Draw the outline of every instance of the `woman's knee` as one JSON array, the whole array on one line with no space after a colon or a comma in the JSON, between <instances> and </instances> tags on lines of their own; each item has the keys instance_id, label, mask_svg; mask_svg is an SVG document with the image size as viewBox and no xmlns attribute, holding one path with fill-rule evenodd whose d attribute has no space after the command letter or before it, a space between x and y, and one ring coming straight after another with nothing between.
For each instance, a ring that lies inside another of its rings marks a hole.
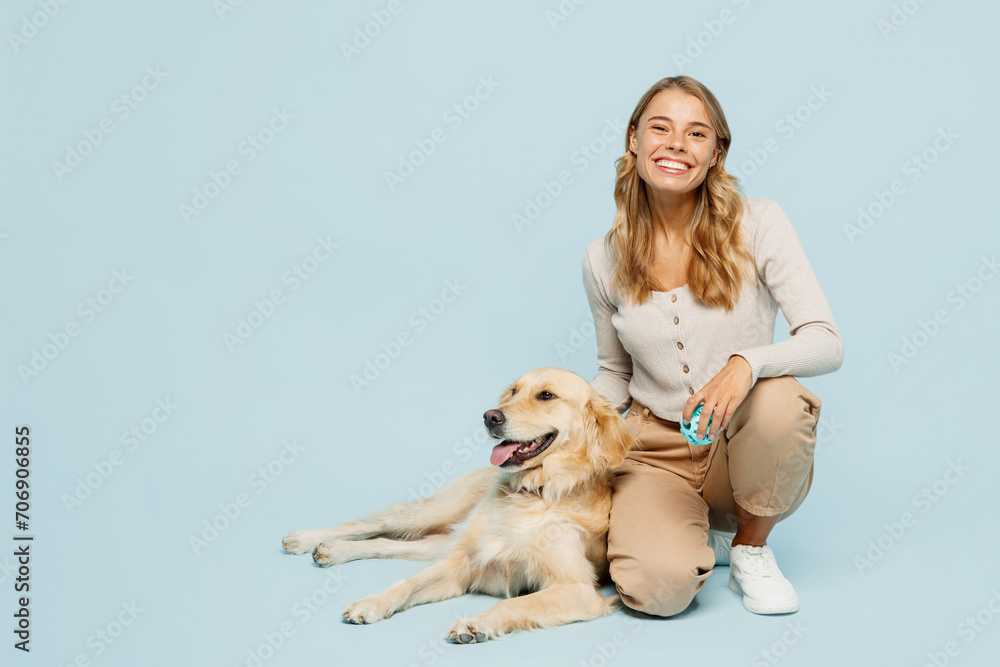
<instances>
[{"instance_id":1,"label":"woman's knee","mask_svg":"<svg viewBox=\"0 0 1000 667\"><path fill-rule=\"evenodd\" d=\"M816 429L820 406L819 400L792 376L761 379L746 405L735 433L727 439L728 466L734 501L748 513L764 516L789 513L795 510L791 506L801 492L813 466L816 441Z\"/></svg>"},{"instance_id":2,"label":"woman's knee","mask_svg":"<svg viewBox=\"0 0 1000 667\"><path fill-rule=\"evenodd\" d=\"M811 455L815 443L817 426L821 407L821 401L792 376L759 379L753 389L754 395L747 405L748 413L740 430L746 429L754 442L778 448L787 447L793 448L805 445Z\"/></svg>"},{"instance_id":3,"label":"woman's knee","mask_svg":"<svg viewBox=\"0 0 1000 667\"><path fill-rule=\"evenodd\" d=\"M706 546L707 554L704 558L688 559L660 556L655 561L644 562L631 558L618 558L610 563L610 576L614 582L624 604L631 608L651 615L672 616L686 609L712 570L714 563L714 552Z\"/></svg>"}]
</instances>

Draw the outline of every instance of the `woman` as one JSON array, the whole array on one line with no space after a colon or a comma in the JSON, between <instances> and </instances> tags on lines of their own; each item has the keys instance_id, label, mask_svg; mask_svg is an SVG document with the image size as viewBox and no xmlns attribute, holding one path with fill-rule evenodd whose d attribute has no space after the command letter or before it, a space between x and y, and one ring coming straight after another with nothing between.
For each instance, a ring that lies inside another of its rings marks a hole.
<instances>
[{"instance_id":1,"label":"woman","mask_svg":"<svg viewBox=\"0 0 1000 667\"><path fill-rule=\"evenodd\" d=\"M621 412L641 443L615 475L608 542L611 576L625 605L652 615L671 616L685 610L716 564L730 564L730 588L743 595L744 608L760 614L793 612L799 608L795 589L781 573L766 540L774 526L796 510L810 489L820 400L793 378L835 372L843 364L842 341L829 306L790 221L775 200L744 198L736 180L723 169L732 138L720 104L709 90L689 76L663 78L643 95L629 120L625 154L617 160L616 219L607 235L588 244L583 260L584 283L596 329L599 369L591 384ZM703 406L696 436L713 438L709 445L692 445L680 433L680 422L689 423L697 406ZM790 324L791 338L772 344L778 306ZM715 539L726 542L719 550L709 545L710 525Z\"/></svg>"}]
</instances>

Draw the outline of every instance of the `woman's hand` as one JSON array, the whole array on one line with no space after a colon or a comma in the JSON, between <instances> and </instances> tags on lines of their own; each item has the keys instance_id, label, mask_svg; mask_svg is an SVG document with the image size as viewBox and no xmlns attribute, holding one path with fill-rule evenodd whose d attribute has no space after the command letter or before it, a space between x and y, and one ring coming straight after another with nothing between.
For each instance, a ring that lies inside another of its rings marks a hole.
<instances>
[{"instance_id":1,"label":"woman's hand","mask_svg":"<svg viewBox=\"0 0 1000 667\"><path fill-rule=\"evenodd\" d=\"M701 389L692 395L686 403L682 418L682 423L690 423L694 410L704 401L696 435L700 439L705 437L706 425L711 414L711 437L713 441L718 435L719 431L726 428L733 414L749 392L752 382L752 370L749 363L742 356L732 355L724 368ZM712 413L718 412L719 416Z\"/></svg>"}]
</instances>

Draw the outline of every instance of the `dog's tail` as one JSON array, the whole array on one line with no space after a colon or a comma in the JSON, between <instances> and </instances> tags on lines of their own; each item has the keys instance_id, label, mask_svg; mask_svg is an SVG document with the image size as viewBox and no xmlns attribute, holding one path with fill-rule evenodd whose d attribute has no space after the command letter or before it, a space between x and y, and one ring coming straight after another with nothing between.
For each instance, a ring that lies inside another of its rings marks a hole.
<instances>
[{"instance_id":1,"label":"dog's tail","mask_svg":"<svg viewBox=\"0 0 1000 667\"><path fill-rule=\"evenodd\" d=\"M606 608L606 614L610 614L624 606L619 594L614 594L610 596L603 596L604 603Z\"/></svg>"}]
</instances>

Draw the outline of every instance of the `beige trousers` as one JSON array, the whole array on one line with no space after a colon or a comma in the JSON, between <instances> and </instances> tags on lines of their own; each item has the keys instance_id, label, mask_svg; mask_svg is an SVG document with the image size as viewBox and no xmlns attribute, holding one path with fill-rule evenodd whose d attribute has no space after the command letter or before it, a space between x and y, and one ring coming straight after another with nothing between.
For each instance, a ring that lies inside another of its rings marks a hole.
<instances>
[{"instance_id":1,"label":"beige trousers","mask_svg":"<svg viewBox=\"0 0 1000 667\"><path fill-rule=\"evenodd\" d=\"M681 435L679 423L661 419L634 399L625 420L640 442L614 475L608 546L610 574L625 605L652 615L671 616L685 610L712 571L716 556L707 543L709 527L732 532L736 531L736 504L755 515L788 517L798 508L809 491L813 476L813 458L821 401L790 375L771 378L759 378L736 410L726 429L709 445L693 446Z\"/></svg>"}]
</instances>

